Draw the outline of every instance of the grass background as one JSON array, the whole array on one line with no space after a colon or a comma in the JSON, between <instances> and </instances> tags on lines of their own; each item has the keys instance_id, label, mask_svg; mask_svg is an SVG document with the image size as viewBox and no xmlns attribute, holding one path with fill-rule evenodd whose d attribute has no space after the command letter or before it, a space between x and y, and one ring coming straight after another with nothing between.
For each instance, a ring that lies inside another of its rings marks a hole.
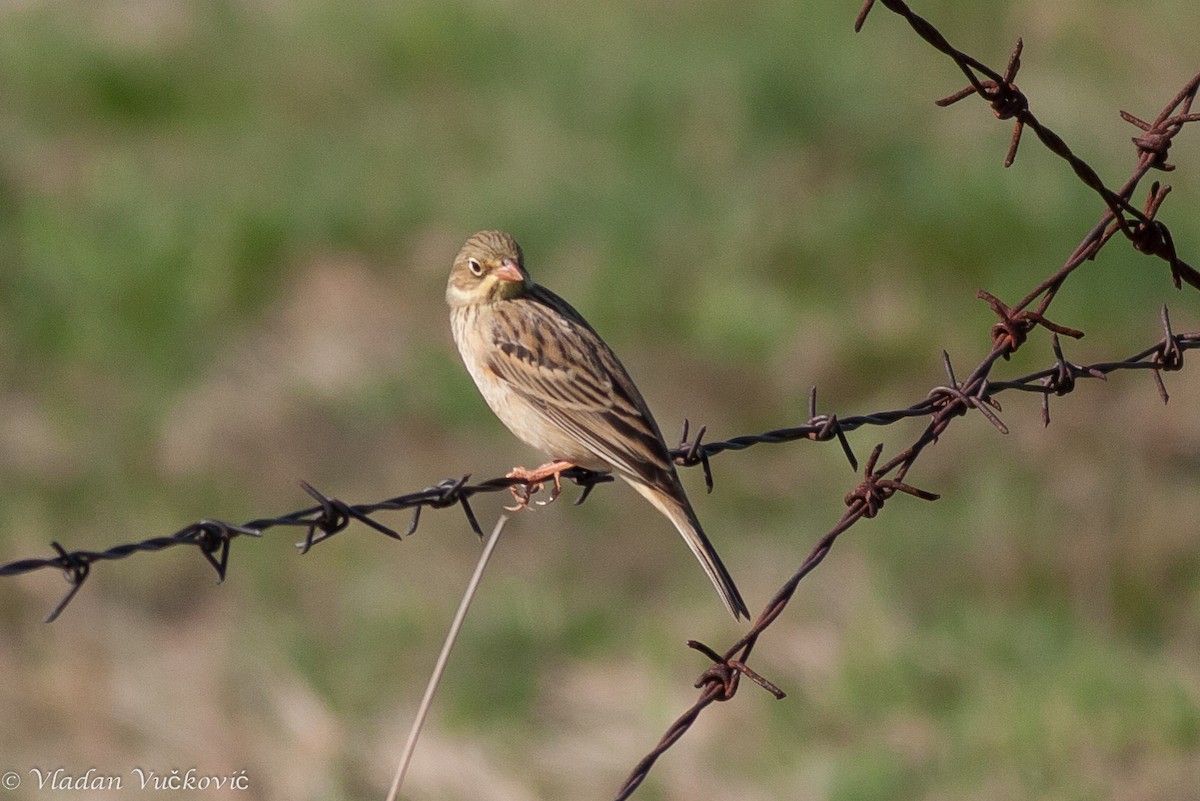
<instances>
[{"instance_id":1,"label":"grass background","mask_svg":"<svg viewBox=\"0 0 1200 801\"><path fill-rule=\"evenodd\" d=\"M49 540L89 549L172 531L197 518L244 520L305 506L300 478L346 500L375 500L468 472L482 478L537 460L488 414L453 352L441 297L448 265L463 238L480 227L506 227L522 240L533 276L568 297L621 353L671 438L687 416L719 438L800 422L812 384L826 409L845 415L908 405L939 381L944 347L964 370L986 352L990 313L973 295L981 287L1012 301L1056 268L1099 214L1099 202L1029 136L1013 169L999 166L1010 131L975 101L938 111L930 102L962 85L955 69L882 8L855 37L852 3L551 4L535 2L105 2L4 3L0 25L0 560L45 554ZM757 648L755 666L790 693L781 703L748 686L735 702L710 710L637 793L640 799L1184 799L1200 784L1200 493L1200 380L1191 369L1167 378L1174 400L1162 408L1147 376L1123 375L1055 402L1048 430L1030 397L1005 402L1006 438L976 415L956 424L910 477L944 499L933 505L900 498L846 536ZM479 548L457 511L426 514L419 533L401 545L357 529L297 559L287 532L236 544L224 586L195 553L173 552L102 565L58 623L39 624L65 587L48 573L0 582L0 767L24 778L12 799L40 798L30 767L121 774L138 798L133 768L247 774L254 799L382 798L428 669ZM623 487L513 520L469 619L408 781L407 797L438 799L605 798L690 699L703 662L682 641L730 642L738 632L670 527ZM1117 108L1152 117L1197 68L1193 10L1180 1L1065 3L919 4L958 46L998 66L1019 34L1027 44L1020 82L1037 111L1115 186L1135 158ZM837 517L855 479L834 446L801 443L720 456L711 497L691 470L685 477L699 515L756 610ZM1171 303L1177 330L1197 329L1196 293L1172 291L1165 268L1116 242L1066 286L1052 317L1089 333L1067 351L1076 362L1124 357L1158 337L1157 307ZM1165 216L1185 257L1200 260L1200 145L1183 133ZM918 422L853 435L860 458L879 440L892 452L916 436ZM999 372L1024 372L1050 360L1041 340ZM497 495L474 505L486 525L500 509Z\"/></svg>"}]
</instances>

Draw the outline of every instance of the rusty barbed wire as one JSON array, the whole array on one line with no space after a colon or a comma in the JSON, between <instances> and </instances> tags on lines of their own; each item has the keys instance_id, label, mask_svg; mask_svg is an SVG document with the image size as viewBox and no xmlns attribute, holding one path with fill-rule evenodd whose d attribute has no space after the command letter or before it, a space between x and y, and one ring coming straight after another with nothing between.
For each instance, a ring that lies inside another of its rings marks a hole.
<instances>
[{"instance_id":1,"label":"rusty barbed wire","mask_svg":"<svg viewBox=\"0 0 1200 801\"><path fill-rule=\"evenodd\" d=\"M1132 176L1121 189L1114 192L1105 185L1095 170L1074 152L1060 136L1040 121L1030 108L1029 100L1014 82L1021 65L1024 40L1017 40L1003 75L951 45L941 32L901 0L879 0L885 7L904 18L922 39L951 58L968 79L968 86L937 101L938 106L948 106L975 94L988 102L997 118L1015 120L1012 138L1004 163L1007 168L1014 163L1023 130L1028 126L1051 152L1068 162L1081 181L1100 196L1108 208L1098 228L1089 233L1074 256L1061 270L1033 291L1014 308L1019 311L1043 293L1048 293L1038 311L1043 311L1066 277L1084 261L1094 256L1101 241L1119 229L1142 253L1157 256L1168 263L1176 289L1184 281L1200 289L1200 273L1178 257L1168 231L1153 218L1158 205L1139 210L1130 205L1130 198L1138 182L1152 169L1170 171L1175 168L1165 160L1173 139L1186 123L1200 120L1200 114L1190 113L1200 82L1200 73L1188 83L1151 123L1124 111L1119 112L1122 118L1143 132L1132 140L1139 152L1139 161ZM861 30L877 0L866 0L855 20L855 32ZM1105 232L1110 223L1114 228Z\"/></svg>"},{"instance_id":2,"label":"rusty barbed wire","mask_svg":"<svg viewBox=\"0 0 1200 801\"><path fill-rule=\"evenodd\" d=\"M1163 338L1123 360L1082 365L1066 360L1059 336L1078 339L1084 332L1050 321L1045 313L1069 276L1104 247L1119 230L1138 251L1168 262L1174 287L1200 287L1200 274L1178 256L1169 228L1156 217L1171 188L1154 183L1141 210L1130 205L1134 192L1150 170L1173 171L1166 158L1174 138L1188 123L1200 120L1191 109L1200 85L1200 73L1193 77L1151 122L1121 110L1121 117L1141 131L1132 139L1139 156L1130 178L1117 190L1108 189L1097 173L1031 111L1029 100L1015 85L1024 43L1019 39L1002 74L952 46L933 25L898 0L879 0L886 8L905 18L920 37L953 60L969 81L967 87L936 102L943 107L975 94L988 102L998 119L1015 121L1004 164L1011 167L1026 126L1048 149L1066 161L1082 182L1098 194L1105 207L1100 219L1057 271L1011 307L984 289L977 292L999 318L991 330L991 350L965 379L958 381L948 353L941 354L948 381L906 408L847 417L818 413L816 388L809 394L808 419L800 425L704 443L704 426L692 438L686 420L679 444L671 453L679 466L701 466L708 491L713 489L711 457L761 444L837 441L854 471L859 465L846 434L867 426L887 426L911 418L930 418L919 436L909 446L881 464L883 445L873 447L859 481L845 497L845 511L766 605L749 631L722 653L696 640L687 643L711 661L696 683L700 696L667 730L656 746L637 764L616 795L617 801L628 798L646 777L659 757L678 741L708 705L734 697L743 676L780 699L785 693L746 664L759 638L787 606L800 582L825 559L838 537L862 518L874 517L897 492L923 500L937 500L937 495L906 483L906 475L926 447L936 441L954 419L976 411L1001 433L1007 433L996 396L1009 391L1036 393L1041 397L1043 425L1049 425L1049 398L1073 393L1080 379L1106 380L1114 372L1149 369L1162 402L1169 400L1161 373L1183 369L1184 352L1200 347L1200 332L1174 334L1166 307L1160 310ZM307 532L297 547L302 554L357 522L398 541L416 532L423 509L460 506L473 532L484 536L469 501L477 494L504 491L526 480L506 477L470 484L470 474L444 479L427 488L374 503L348 504L301 483L317 504L284 515L235 524L207 518L167 535L96 551L68 551L54 541L55 556L20 560L0 566L0 577L52 568L63 571L71 587L46 619L52 622L78 593L95 563L182 545L197 547L222 581L226 574L232 541L240 536L259 537L272 527L299 528ZM990 380L992 369L1027 343L1029 334L1039 327L1050 332L1054 361L1049 367L1014 378ZM574 468L562 474L583 489L575 504L583 503L598 484L612 481L612 475ZM404 534L374 518L379 513L409 510L412 516ZM854 24L859 31L876 0L866 0Z\"/></svg>"},{"instance_id":3,"label":"rusty barbed wire","mask_svg":"<svg viewBox=\"0 0 1200 801\"><path fill-rule=\"evenodd\" d=\"M938 439L954 418L977 409L1000 433L1007 433L995 395L1010 389L1041 394L1043 425L1049 425L1049 397L1073 392L1078 378L1104 379L1116 370L1149 369L1163 403L1169 400L1160 372L1182 369L1183 352L1200 346L1200 333L1174 335L1165 304L1161 310L1164 338L1126 360L1081 366L1065 360L1059 335L1080 339L1084 332L1051 322L1044 314L1068 277L1121 231L1138 251L1167 260L1175 289L1185 283L1200 289L1200 273L1178 257L1168 227L1155 218L1170 189L1154 182L1142 211L1128 205L1137 186L1151 169L1174 170L1164 159L1174 138L1187 123L1200 120L1190 109L1200 87L1200 72L1188 81L1151 124L1122 110L1121 117L1144 132L1132 139L1140 155L1131 176L1116 193L1105 186L1094 169L1076 155L1061 138L1033 116L1028 99L1014 84L1024 43L1018 39L1002 75L956 48L931 24L899 0L880 0L888 9L903 17L923 40L950 57L967 77L970 86L936 102L943 107L975 94L988 101L998 119L1016 119L1004 166L1012 166L1024 127L1031 127L1048 150L1067 161L1081 181L1099 195L1107 208L1062 267L1011 307L987 291L978 292L1000 319L992 328L992 349L964 381L957 381L948 354L942 353L949 384L932 389L925 400L884 418L932 415L921 435L908 447L877 468L883 445L874 447L862 480L844 499L847 509L765 607L749 631L723 653L690 641L714 662L695 684L702 694L667 730L658 743L633 769L615 796L616 801L627 799L642 783L659 757L679 740L706 707L735 695L740 674L751 677L745 664L758 639L788 604L800 581L824 560L837 538L861 518L876 516L886 500L899 491L929 501L937 496L904 483L905 476L923 450ZM1008 381L988 381L994 365L1017 351L1037 326L1051 332L1055 364L1050 368ZM849 421L829 417L823 437L849 430ZM854 23L859 32L876 0L865 0ZM756 673L753 680L780 698L781 691ZM853 464L844 436L839 438ZM815 393L809 413L815 417Z\"/></svg>"}]
</instances>

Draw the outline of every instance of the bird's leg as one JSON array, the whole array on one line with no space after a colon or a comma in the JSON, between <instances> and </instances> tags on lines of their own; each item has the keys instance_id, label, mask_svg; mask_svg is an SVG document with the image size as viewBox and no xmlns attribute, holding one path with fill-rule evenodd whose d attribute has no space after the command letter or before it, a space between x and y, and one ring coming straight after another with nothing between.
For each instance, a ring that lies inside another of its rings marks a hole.
<instances>
[{"instance_id":1,"label":"bird's leg","mask_svg":"<svg viewBox=\"0 0 1200 801\"><path fill-rule=\"evenodd\" d=\"M525 480L526 484L514 484L509 488L518 505L505 508L511 511L519 511L529 507L531 496L542 489L547 479L553 479L554 488L547 501L539 501L537 505L544 506L553 502L561 494L561 473L565 470L577 466L570 462L561 460L554 460L531 470L521 467L515 467L505 476L509 478L519 478Z\"/></svg>"}]
</instances>

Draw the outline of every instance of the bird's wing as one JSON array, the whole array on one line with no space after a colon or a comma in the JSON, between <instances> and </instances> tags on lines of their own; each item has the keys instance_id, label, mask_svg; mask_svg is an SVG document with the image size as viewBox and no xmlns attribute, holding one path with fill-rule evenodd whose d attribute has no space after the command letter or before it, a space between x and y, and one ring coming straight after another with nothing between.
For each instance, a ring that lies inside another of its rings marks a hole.
<instances>
[{"instance_id":1,"label":"bird's wing","mask_svg":"<svg viewBox=\"0 0 1200 801\"><path fill-rule=\"evenodd\" d=\"M492 345L487 366L544 417L547 422L560 428L617 470L674 494L678 486L665 442L642 397L614 353L572 307L556 295L538 286L525 297L497 305L488 336Z\"/></svg>"}]
</instances>

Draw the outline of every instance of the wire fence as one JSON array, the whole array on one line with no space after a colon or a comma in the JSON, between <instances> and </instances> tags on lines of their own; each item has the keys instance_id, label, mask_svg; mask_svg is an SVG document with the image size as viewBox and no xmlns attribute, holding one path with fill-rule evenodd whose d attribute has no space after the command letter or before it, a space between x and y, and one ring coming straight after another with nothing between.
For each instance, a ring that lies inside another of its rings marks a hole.
<instances>
[{"instance_id":1,"label":"wire fence","mask_svg":"<svg viewBox=\"0 0 1200 801\"><path fill-rule=\"evenodd\" d=\"M977 292L998 317L991 329L991 349L961 381L946 354L941 354L947 380L907 407L848 417L818 413L816 389L809 395L809 418L800 425L705 443L703 427L692 437L687 422L673 455L680 466L701 466L709 492L714 488L709 460L721 454L763 444L837 441L855 471L859 462L845 434L867 426L885 426L911 418L930 418L919 436L906 448L884 460L883 445L874 446L865 463L861 480L845 496L846 510L768 602L748 632L722 652L692 640L689 644L713 661L696 683L700 695L634 768L614 798L627 799L645 779L660 756L673 746L710 704L733 698L743 677L783 699L785 693L746 664L758 640L785 609L801 581L824 560L839 536L861 519L874 517L897 492L928 501L939 496L908 484L905 477L923 452L958 418L976 411L1001 433L1007 433L997 396L1009 391L1039 394L1044 424L1050 423L1050 397L1072 393L1081 379L1104 380L1114 372L1149 370L1163 403L1169 398L1161 373L1183 369L1185 351L1200 348L1200 332L1175 334L1165 305L1160 312L1163 338L1120 360L1076 365L1065 357L1061 338L1081 338L1084 332L1054 323L1045 314L1069 277L1120 232L1137 250L1164 262L1177 289L1185 283L1200 290L1200 274L1177 254L1171 232L1157 216L1171 188L1153 183L1141 208L1133 206L1133 193L1150 170L1172 171L1166 157L1177 133L1200 117L1190 110L1200 87L1200 72L1190 79L1151 122L1120 112L1139 132L1133 139L1138 157L1130 177L1116 190L1108 188L1094 170L1032 112L1029 99L1015 85L1023 45L1019 39L1003 72L998 72L952 46L934 26L898 0L878 0L885 8L903 17L923 40L950 58L969 81L964 89L936 102L943 107L976 94L988 103L999 120L1013 120L1013 135L1003 164L1012 165L1026 127L1098 195L1104 207L1099 219L1058 269L1011 306L984 290ZM476 494L506 491L527 480L508 476L471 484L469 475L445 479L420 490L373 503L349 504L302 483L316 503L286 514L235 524L213 519L198 520L170 534L100 550L68 550L54 541L52 556L17 560L0 566L0 576L14 576L44 569L63 570L71 587L45 620L55 620L83 586L94 564L179 546L194 546L224 580L233 541L282 527L302 530L301 554L357 522L396 540L416 532L423 510L460 506L472 530L484 537L470 501ZM1053 359L1046 368L1017 377L992 379L993 368L1025 345L1038 327L1049 332ZM576 503L582 503L597 485L612 481L611 475L574 468L562 474L583 489ZM379 513L410 510L411 520L403 532L379 522ZM854 23L860 31L876 0L866 0Z\"/></svg>"}]
</instances>

